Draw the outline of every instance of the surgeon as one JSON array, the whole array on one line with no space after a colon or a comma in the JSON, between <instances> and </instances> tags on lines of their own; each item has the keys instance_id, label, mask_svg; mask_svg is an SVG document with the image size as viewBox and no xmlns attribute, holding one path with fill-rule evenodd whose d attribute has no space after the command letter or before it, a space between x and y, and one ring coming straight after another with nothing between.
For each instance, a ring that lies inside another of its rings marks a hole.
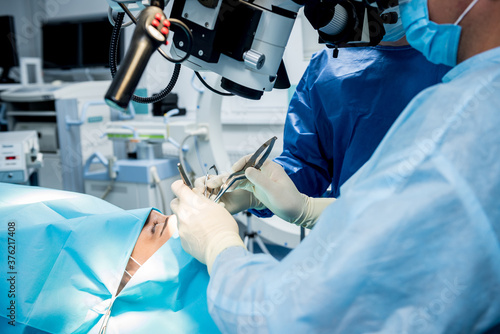
<instances>
[{"instance_id":1,"label":"surgeon","mask_svg":"<svg viewBox=\"0 0 500 334\"><path fill-rule=\"evenodd\" d=\"M151 208L125 211L95 197L70 192L0 183L0 245L2 249L4 274L0 283L2 294L0 301L0 333L212 333L219 332L208 312L205 292L208 284L208 274L205 266L183 251L177 233L175 216L168 217Z\"/></svg>"},{"instance_id":2,"label":"surgeon","mask_svg":"<svg viewBox=\"0 0 500 334\"><path fill-rule=\"evenodd\" d=\"M319 200L314 203L319 213L336 198L340 195L340 186L367 161L390 127L411 99L423 90L439 82L450 67L442 64L437 65L430 62L418 51L408 45L404 33L401 17L396 24L385 24L386 34L381 44L374 47L341 48L338 58L333 58L333 49L326 49L314 55L298 86L290 104L285 124L283 152L275 160L288 174L299 192L314 198L323 196L331 184L331 190L327 195L332 198ZM232 214L251 208L255 208L251 212L261 217L272 216L271 212L247 191L239 190L227 193L221 200ZM313 227L314 220L305 221L297 217L281 216L281 218L305 227ZM217 189L223 181L222 176L211 179L207 186ZM399 6L388 8L387 12L399 12ZM204 178L200 178L196 184L204 188ZM240 161L232 169L237 169L244 161Z\"/></svg>"},{"instance_id":3,"label":"surgeon","mask_svg":"<svg viewBox=\"0 0 500 334\"><path fill-rule=\"evenodd\" d=\"M500 320L500 176L500 22L500 0L406 0L399 3L408 42L433 62L454 66L441 83L423 91L413 99L398 118L371 157L341 188L342 195L324 210L308 237L281 262L265 254L251 254L246 250L237 234L237 223L224 208L178 182L172 185L178 197L171 205L178 218L179 232L183 248L208 266L211 275L207 293L210 313L221 331L233 333L498 333ZM259 170L249 169L245 174L258 193L274 199L279 191L270 191L286 181L286 173L280 173L268 164ZM270 205L272 211L281 209Z\"/></svg>"}]
</instances>

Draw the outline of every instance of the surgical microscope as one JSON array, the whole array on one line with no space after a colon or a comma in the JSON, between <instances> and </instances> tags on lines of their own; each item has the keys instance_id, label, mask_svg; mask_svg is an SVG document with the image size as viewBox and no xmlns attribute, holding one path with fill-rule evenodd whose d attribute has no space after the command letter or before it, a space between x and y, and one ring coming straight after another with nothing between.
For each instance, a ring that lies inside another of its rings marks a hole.
<instances>
[{"instance_id":1,"label":"surgical microscope","mask_svg":"<svg viewBox=\"0 0 500 334\"><path fill-rule=\"evenodd\" d=\"M259 100L265 91L270 91L274 88L288 88L290 85L282 57L298 11L303 5L305 16L318 32L318 41L336 49L334 56L341 47L378 45L385 33L384 24L396 23L398 19L397 13L385 10L398 4L397 0L255 0L251 1L237 0L174 0L168 15L164 13L165 1L161 0L142 1L124 0L107 0L111 8L119 12L125 12L137 23L129 49L105 96L107 103L113 107L126 108L152 53L158 51L168 60L188 67L196 72L207 71L217 73L222 77L220 85L225 92L214 91L226 95L232 94L255 100ZM172 58L159 47L166 42L170 30L174 32L173 41L171 48ZM135 8L142 9L136 21L126 4L132 4ZM138 102L142 99L133 99Z\"/></svg>"}]
</instances>

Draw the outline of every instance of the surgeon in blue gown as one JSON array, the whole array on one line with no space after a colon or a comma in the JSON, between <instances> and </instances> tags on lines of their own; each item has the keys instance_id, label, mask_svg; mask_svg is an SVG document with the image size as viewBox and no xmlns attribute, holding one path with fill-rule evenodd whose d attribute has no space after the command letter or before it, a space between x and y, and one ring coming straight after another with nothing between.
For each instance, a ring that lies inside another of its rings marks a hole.
<instances>
[{"instance_id":1,"label":"surgeon in blue gown","mask_svg":"<svg viewBox=\"0 0 500 334\"><path fill-rule=\"evenodd\" d=\"M396 24L385 25L387 33L381 45L373 47L346 48L340 49L338 58L334 58L332 49L324 49L313 56L293 95L287 114L283 138L284 144L282 153L274 160L283 167L301 193L314 197L326 196L337 198L340 194L340 186L367 161L390 127L411 99L423 90L439 82L452 67L441 64L432 64L422 54L407 43L400 18ZM260 217L268 217L273 214L269 209L251 209L259 204L255 201L251 201L240 192L229 194L220 199L233 214L246 209ZM209 185L214 188L220 186L215 177ZM325 194L330 184L332 190ZM389 11L399 11L397 7Z\"/></svg>"},{"instance_id":2,"label":"surgeon in blue gown","mask_svg":"<svg viewBox=\"0 0 500 334\"><path fill-rule=\"evenodd\" d=\"M368 161L341 187L341 196L324 210L312 231L299 246L280 262L265 254L250 254L237 236L237 224L223 206L212 202L196 189L192 191L180 182L172 184L178 198L171 205L178 218L179 233L184 249L208 265L211 276L207 293L210 313L220 329L228 333L410 333L498 333L500 320L500 70L500 2L495 0L401 0L400 6L408 42L432 61L453 66L440 83L423 91L413 99L398 118ZM292 182L280 166L269 160L260 170L249 168L246 175L257 196L273 212L282 210L279 198L289 194L279 188Z\"/></svg>"},{"instance_id":3,"label":"surgeon in blue gown","mask_svg":"<svg viewBox=\"0 0 500 334\"><path fill-rule=\"evenodd\" d=\"M208 280L207 268L182 250L175 226L175 219L171 219L150 208L126 211L92 196L62 191L0 183L0 242L3 258L0 306L0 333L217 333L218 331L207 310L206 291Z\"/></svg>"},{"instance_id":4,"label":"surgeon in blue gown","mask_svg":"<svg viewBox=\"0 0 500 334\"><path fill-rule=\"evenodd\" d=\"M326 49L314 55L298 86L289 108L285 125L283 153L275 160L285 169L300 191L310 196L320 197L332 184L332 195L337 198L340 194L340 186L367 161L387 131L411 99L424 89L439 82L450 67L431 63L419 52L408 45L395 46L389 45L380 45L375 47L349 48L340 50L338 59L333 58L331 49Z\"/></svg>"}]
</instances>

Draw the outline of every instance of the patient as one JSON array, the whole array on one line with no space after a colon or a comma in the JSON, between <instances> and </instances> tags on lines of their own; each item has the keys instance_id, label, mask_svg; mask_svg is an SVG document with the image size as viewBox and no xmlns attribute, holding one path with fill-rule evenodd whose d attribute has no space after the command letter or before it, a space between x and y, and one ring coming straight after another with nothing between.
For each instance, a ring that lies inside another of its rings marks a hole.
<instances>
[{"instance_id":1,"label":"patient","mask_svg":"<svg viewBox=\"0 0 500 334\"><path fill-rule=\"evenodd\" d=\"M168 217L151 208L126 211L94 197L76 193L0 183L0 246L3 251L15 244L15 251L7 279L0 280L0 291L12 292L12 297L0 298L0 333L219 333L207 310L206 293L209 278L206 267L183 250L177 232L175 215Z\"/></svg>"},{"instance_id":2,"label":"patient","mask_svg":"<svg viewBox=\"0 0 500 334\"><path fill-rule=\"evenodd\" d=\"M152 210L147 219L138 238L131 255L126 268L117 292L118 295L135 273L164 243L168 241L173 234L177 231L175 216L166 216L157 211Z\"/></svg>"}]
</instances>

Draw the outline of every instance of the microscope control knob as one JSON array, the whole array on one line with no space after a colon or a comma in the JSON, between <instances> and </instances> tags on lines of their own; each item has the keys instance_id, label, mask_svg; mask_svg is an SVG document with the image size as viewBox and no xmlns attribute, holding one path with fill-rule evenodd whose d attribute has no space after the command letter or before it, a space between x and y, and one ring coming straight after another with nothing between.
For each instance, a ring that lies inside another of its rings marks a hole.
<instances>
[{"instance_id":1,"label":"microscope control knob","mask_svg":"<svg viewBox=\"0 0 500 334\"><path fill-rule=\"evenodd\" d=\"M260 70L263 66L265 62L265 55L253 50L247 50L243 55L243 59L246 67L247 67L251 69Z\"/></svg>"}]
</instances>

